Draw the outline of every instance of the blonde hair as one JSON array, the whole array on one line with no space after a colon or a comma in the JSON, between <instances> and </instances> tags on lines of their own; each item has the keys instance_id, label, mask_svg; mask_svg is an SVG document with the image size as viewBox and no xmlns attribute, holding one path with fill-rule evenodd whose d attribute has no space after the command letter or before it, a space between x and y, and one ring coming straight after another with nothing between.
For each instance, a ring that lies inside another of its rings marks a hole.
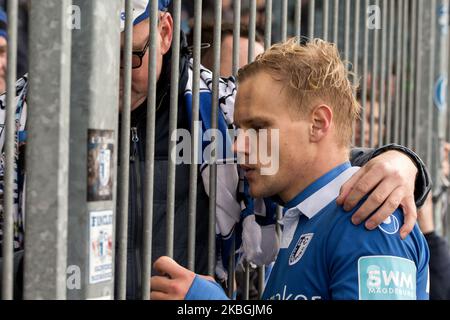
<instances>
[{"instance_id":1,"label":"blonde hair","mask_svg":"<svg viewBox=\"0 0 450 320\"><path fill-rule=\"evenodd\" d=\"M261 71L267 71L275 81L280 81L285 87L287 96L300 116L306 116L319 102L328 105L333 111L333 119L336 129L336 136L339 143L345 146L349 146L351 141L353 121L359 116L360 107L353 93L355 88L349 80L350 73L345 66L335 45L319 39L315 39L305 44L300 44L295 37L283 43L275 44L266 51L256 57L255 61L241 68L238 72L237 78L239 83Z\"/></svg>"}]
</instances>

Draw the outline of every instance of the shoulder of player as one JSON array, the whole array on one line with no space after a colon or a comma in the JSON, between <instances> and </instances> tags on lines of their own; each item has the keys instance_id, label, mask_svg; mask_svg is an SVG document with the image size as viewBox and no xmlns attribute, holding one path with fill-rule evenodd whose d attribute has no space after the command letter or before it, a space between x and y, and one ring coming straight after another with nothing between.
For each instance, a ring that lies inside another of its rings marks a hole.
<instances>
[{"instance_id":1,"label":"shoulder of player","mask_svg":"<svg viewBox=\"0 0 450 320\"><path fill-rule=\"evenodd\" d=\"M349 212L344 211L342 207L336 206L335 209L325 213L328 223L328 241L334 243L337 241L342 244L346 242L349 248L362 247L366 246L368 243L371 244L378 245L403 241L400 237L400 229L403 224L403 213L401 209L397 209L393 214L376 228L372 230L367 229L364 222L359 225L354 225L351 220L352 215L356 212L357 208Z\"/></svg>"}]
</instances>

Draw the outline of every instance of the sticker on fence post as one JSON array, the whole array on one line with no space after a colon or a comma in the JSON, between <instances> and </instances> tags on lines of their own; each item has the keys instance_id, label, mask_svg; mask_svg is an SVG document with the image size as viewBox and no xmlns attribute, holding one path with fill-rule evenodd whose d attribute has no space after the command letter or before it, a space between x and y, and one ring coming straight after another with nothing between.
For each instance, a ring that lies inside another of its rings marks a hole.
<instances>
[{"instance_id":1,"label":"sticker on fence post","mask_svg":"<svg viewBox=\"0 0 450 320\"><path fill-rule=\"evenodd\" d=\"M110 130L98 130L88 129L88 158L87 195L87 201L91 202L96 201L111 201L113 198L113 167L114 135L114 131Z\"/></svg>"},{"instance_id":2,"label":"sticker on fence post","mask_svg":"<svg viewBox=\"0 0 450 320\"><path fill-rule=\"evenodd\" d=\"M446 111L445 110L447 106L447 88L448 80L446 75L441 75L435 83L433 100L435 105L440 112Z\"/></svg>"},{"instance_id":3,"label":"sticker on fence post","mask_svg":"<svg viewBox=\"0 0 450 320\"><path fill-rule=\"evenodd\" d=\"M112 280L113 263L112 254L112 246L113 240L112 236L113 230L113 210L107 210L105 211L94 211L90 213L89 222L89 233L90 237L89 242L89 283L92 284Z\"/></svg>"}]
</instances>

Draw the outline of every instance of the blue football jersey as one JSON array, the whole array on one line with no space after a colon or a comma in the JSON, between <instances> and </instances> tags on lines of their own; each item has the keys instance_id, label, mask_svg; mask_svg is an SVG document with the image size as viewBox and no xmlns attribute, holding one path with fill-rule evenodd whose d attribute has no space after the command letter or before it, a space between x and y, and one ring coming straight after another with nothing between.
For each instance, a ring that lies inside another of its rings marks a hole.
<instances>
[{"instance_id":1,"label":"blue football jersey","mask_svg":"<svg viewBox=\"0 0 450 320\"><path fill-rule=\"evenodd\" d=\"M403 214L400 208L374 231L367 230L364 225L356 226L351 223L351 216L357 209L347 213L337 205L335 200L339 194L340 188L359 168L351 167L349 162L337 167L314 182L286 205L283 220L283 230L280 251L267 283L263 299L298 300L333 299L370 300L401 300L428 299L428 270L429 252L425 239L417 225L409 236L404 241L400 237L399 230L403 223Z\"/></svg>"}]
</instances>

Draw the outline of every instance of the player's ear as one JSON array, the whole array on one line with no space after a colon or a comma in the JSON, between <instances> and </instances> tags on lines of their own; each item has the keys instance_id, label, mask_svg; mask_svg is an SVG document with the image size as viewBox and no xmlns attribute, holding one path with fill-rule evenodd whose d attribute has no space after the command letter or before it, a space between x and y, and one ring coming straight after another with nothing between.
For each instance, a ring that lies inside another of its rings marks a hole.
<instances>
[{"instance_id":1,"label":"player's ear","mask_svg":"<svg viewBox=\"0 0 450 320\"><path fill-rule=\"evenodd\" d=\"M163 14L160 19L159 26L159 31L161 40L160 45L161 53L162 55L166 54L169 50L171 46L173 35L173 21L172 17L170 13L163 13Z\"/></svg>"},{"instance_id":2,"label":"player's ear","mask_svg":"<svg viewBox=\"0 0 450 320\"><path fill-rule=\"evenodd\" d=\"M317 106L312 110L311 115L310 139L311 142L317 142L321 141L324 137L328 135L331 126L333 115L333 113L330 107L322 104Z\"/></svg>"}]
</instances>

